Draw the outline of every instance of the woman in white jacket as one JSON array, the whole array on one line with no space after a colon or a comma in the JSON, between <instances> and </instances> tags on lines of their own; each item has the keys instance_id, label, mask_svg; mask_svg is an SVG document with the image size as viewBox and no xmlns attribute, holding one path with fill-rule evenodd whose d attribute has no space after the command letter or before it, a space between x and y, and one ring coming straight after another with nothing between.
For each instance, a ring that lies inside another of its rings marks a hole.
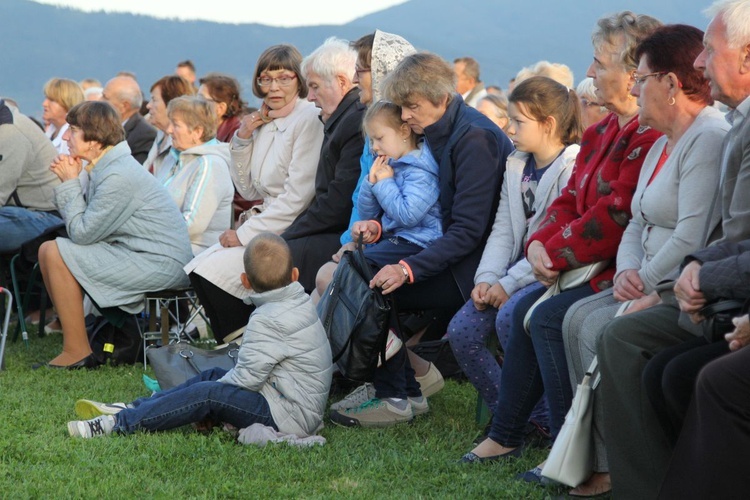
<instances>
[{"instance_id":1,"label":"woman in white jacket","mask_svg":"<svg viewBox=\"0 0 750 500\"><path fill-rule=\"evenodd\" d=\"M532 77L518 85L509 97L509 118L508 133L517 150L508 157L498 211L479 266L476 273L471 298L451 321L448 330L452 350L465 373L492 410L497 403L501 370L496 360L487 348L487 340L495 333L496 320L501 321L505 305L514 294L536 281L531 266L523 255L527 236L536 231L544 218L546 209L559 194L568 181L579 149L578 143L582 132L579 103L575 92L546 77ZM518 293L511 301L526 294ZM507 327L497 331L507 333Z\"/></svg>"},{"instance_id":2,"label":"woman in white jacket","mask_svg":"<svg viewBox=\"0 0 750 500\"><path fill-rule=\"evenodd\" d=\"M190 262L185 269L211 321L212 330L219 341L246 323L248 311L243 299L248 295L237 278L242 271L243 248L253 237L262 232L282 233L312 202L315 192L315 178L323 137L323 125L319 118L319 110L310 102L304 101L308 88L300 69L302 57L297 49L289 45L275 45L262 53L256 66L253 93L264 100L260 110L244 116L240 127L230 143L231 159L231 177L238 192L247 200L263 200L250 210L240 228L223 232L218 242ZM226 294L211 293L217 288L229 294L235 300L226 300ZM211 300L218 296L221 300Z\"/></svg>"}]
</instances>

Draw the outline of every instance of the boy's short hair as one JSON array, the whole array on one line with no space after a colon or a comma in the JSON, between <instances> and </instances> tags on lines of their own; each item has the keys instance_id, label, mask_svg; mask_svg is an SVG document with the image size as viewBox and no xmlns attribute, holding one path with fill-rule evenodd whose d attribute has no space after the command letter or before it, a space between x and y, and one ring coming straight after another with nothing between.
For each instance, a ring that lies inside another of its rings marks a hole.
<instances>
[{"instance_id":1,"label":"boy's short hair","mask_svg":"<svg viewBox=\"0 0 750 500\"><path fill-rule=\"evenodd\" d=\"M290 284L293 267L293 259L286 241L278 235L271 233L261 233L252 239L247 246L244 253L244 265L245 271L254 291L260 293L284 287Z\"/></svg>"}]
</instances>

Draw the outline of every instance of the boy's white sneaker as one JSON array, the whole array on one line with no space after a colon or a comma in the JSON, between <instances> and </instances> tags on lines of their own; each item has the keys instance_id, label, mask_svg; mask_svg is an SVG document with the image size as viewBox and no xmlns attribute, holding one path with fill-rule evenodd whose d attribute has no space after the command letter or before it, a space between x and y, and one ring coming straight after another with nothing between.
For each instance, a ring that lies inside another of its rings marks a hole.
<instances>
[{"instance_id":1,"label":"boy's white sneaker","mask_svg":"<svg viewBox=\"0 0 750 500\"><path fill-rule=\"evenodd\" d=\"M90 438L108 435L112 433L114 427L116 422L115 417L111 415L103 415L90 420L78 421L72 421L68 422L68 431L71 437Z\"/></svg>"}]
</instances>

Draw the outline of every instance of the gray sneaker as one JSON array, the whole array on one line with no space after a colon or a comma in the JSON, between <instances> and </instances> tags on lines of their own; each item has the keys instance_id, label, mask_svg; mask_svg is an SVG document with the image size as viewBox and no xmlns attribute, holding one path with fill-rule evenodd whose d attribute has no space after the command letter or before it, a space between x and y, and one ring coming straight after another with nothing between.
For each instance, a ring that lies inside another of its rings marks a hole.
<instances>
[{"instance_id":1,"label":"gray sneaker","mask_svg":"<svg viewBox=\"0 0 750 500\"><path fill-rule=\"evenodd\" d=\"M355 389L341 400L331 405L329 410L333 411L344 410L358 407L364 403L374 398L375 398L375 389L372 383L365 383Z\"/></svg>"},{"instance_id":2,"label":"gray sneaker","mask_svg":"<svg viewBox=\"0 0 750 500\"><path fill-rule=\"evenodd\" d=\"M388 398L384 399L376 399L370 400L355 408L336 411L332 411L330 415L331 420L336 424L348 427L388 427L397 424L411 421L414 417L413 411L411 406L407 400L394 401Z\"/></svg>"},{"instance_id":3,"label":"gray sneaker","mask_svg":"<svg viewBox=\"0 0 750 500\"><path fill-rule=\"evenodd\" d=\"M114 415L125 409L131 407L123 403L114 403L108 404L84 399L80 399L75 404L75 411L76 415L84 419L92 419L101 415Z\"/></svg>"},{"instance_id":4,"label":"gray sneaker","mask_svg":"<svg viewBox=\"0 0 750 500\"><path fill-rule=\"evenodd\" d=\"M411 406L414 417L425 414L429 412L429 406L427 398L422 396L415 398L409 396L408 401Z\"/></svg>"},{"instance_id":5,"label":"gray sneaker","mask_svg":"<svg viewBox=\"0 0 750 500\"><path fill-rule=\"evenodd\" d=\"M90 420L78 421L72 421L68 422L68 430L71 437L90 438L108 435L112 433L116 421L115 416L109 415L103 415Z\"/></svg>"}]
</instances>

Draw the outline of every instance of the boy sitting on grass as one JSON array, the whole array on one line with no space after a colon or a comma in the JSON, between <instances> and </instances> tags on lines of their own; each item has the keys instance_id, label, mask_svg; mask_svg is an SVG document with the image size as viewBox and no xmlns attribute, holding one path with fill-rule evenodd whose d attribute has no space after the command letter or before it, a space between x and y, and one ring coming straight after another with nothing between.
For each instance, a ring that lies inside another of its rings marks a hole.
<instances>
[{"instance_id":1,"label":"boy sitting on grass","mask_svg":"<svg viewBox=\"0 0 750 500\"><path fill-rule=\"evenodd\" d=\"M283 239L271 233L264 233L255 237L248 245L244 253L245 272L240 277L245 288L252 290L249 299L256 307L249 319L239 351L237 365L229 371L216 368L204 372L176 387L126 404L106 404L80 399L76 404L76 413L87 420L68 422L70 436L88 438L118 433L129 434L137 430L162 431L193 423L227 423L241 429L257 423L272 427L280 432L304 437L315 433L321 428L332 376L332 357L328 340L312 303L297 280L299 272L293 265L289 248Z\"/></svg>"}]
</instances>

